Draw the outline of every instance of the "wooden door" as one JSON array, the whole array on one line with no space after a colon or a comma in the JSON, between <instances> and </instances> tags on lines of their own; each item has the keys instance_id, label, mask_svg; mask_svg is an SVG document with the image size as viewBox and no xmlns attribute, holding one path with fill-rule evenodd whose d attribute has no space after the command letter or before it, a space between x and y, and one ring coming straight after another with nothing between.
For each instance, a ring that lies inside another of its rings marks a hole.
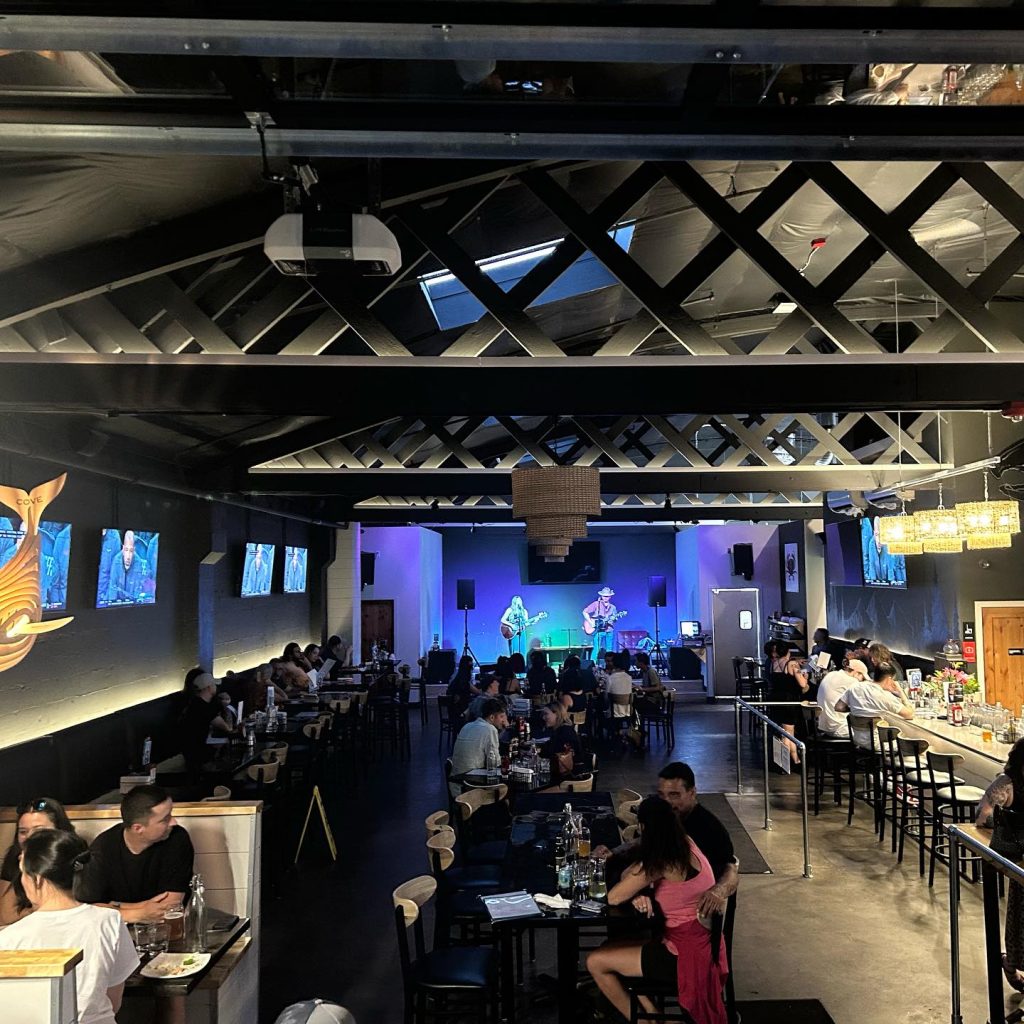
<instances>
[{"instance_id":1,"label":"wooden door","mask_svg":"<svg viewBox=\"0 0 1024 1024\"><path fill-rule=\"evenodd\" d=\"M988 703L1000 702L1017 713L1024 703L1024 654L1010 654L1011 650L1024 651L1024 606L1009 606L1005 607L985 607L981 608L985 688L985 698Z\"/></svg>"},{"instance_id":2,"label":"wooden door","mask_svg":"<svg viewBox=\"0 0 1024 1024\"><path fill-rule=\"evenodd\" d=\"M384 644L389 652L394 652L394 601L390 599L361 601L362 640L361 655L363 663L372 659L371 649L375 640Z\"/></svg>"}]
</instances>

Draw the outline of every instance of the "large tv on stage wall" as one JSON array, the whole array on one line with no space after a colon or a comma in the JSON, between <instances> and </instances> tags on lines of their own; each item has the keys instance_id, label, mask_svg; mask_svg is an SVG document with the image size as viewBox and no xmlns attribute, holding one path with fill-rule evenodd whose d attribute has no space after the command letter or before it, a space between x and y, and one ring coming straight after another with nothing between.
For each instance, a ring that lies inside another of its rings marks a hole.
<instances>
[{"instance_id":1,"label":"large tv on stage wall","mask_svg":"<svg viewBox=\"0 0 1024 1024\"><path fill-rule=\"evenodd\" d=\"M527 566L527 578L521 581L526 584L538 584L597 583L601 581L600 543L596 541L575 541L572 546L564 562L548 562L531 546L528 551Z\"/></svg>"},{"instance_id":2,"label":"large tv on stage wall","mask_svg":"<svg viewBox=\"0 0 1024 1024\"><path fill-rule=\"evenodd\" d=\"M284 549L284 578L283 587L284 593L304 593L306 589L307 561L307 549L303 547L296 547L286 545Z\"/></svg>"},{"instance_id":3,"label":"large tv on stage wall","mask_svg":"<svg viewBox=\"0 0 1024 1024\"><path fill-rule=\"evenodd\" d=\"M40 522L40 586L41 604L44 611L64 610L67 606L67 588L72 524L45 520ZM0 569L13 557L24 535L24 527L19 519L11 517L0 517Z\"/></svg>"},{"instance_id":4,"label":"large tv on stage wall","mask_svg":"<svg viewBox=\"0 0 1024 1024\"><path fill-rule=\"evenodd\" d=\"M887 546L877 540L877 527L878 517L865 517L861 521L861 555L864 586L888 588L906 588L907 583L905 555L891 555Z\"/></svg>"},{"instance_id":5,"label":"large tv on stage wall","mask_svg":"<svg viewBox=\"0 0 1024 1024\"><path fill-rule=\"evenodd\" d=\"M127 529L123 530L109 528L103 530L97 588L96 608L154 604L156 599L156 584L159 548L159 533L155 532Z\"/></svg>"},{"instance_id":6,"label":"large tv on stage wall","mask_svg":"<svg viewBox=\"0 0 1024 1024\"><path fill-rule=\"evenodd\" d=\"M274 545L255 542L247 542L246 547L240 597L268 596L271 592L271 583L273 575L273 566L275 549Z\"/></svg>"}]
</instances>

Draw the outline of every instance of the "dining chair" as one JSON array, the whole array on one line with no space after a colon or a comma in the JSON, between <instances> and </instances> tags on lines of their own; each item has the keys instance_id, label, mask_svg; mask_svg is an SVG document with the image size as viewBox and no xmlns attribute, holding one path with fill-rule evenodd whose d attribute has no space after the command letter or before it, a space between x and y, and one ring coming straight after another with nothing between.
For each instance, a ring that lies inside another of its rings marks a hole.
<instances>
[{"instance_id":1,"label":"dining chair","mask_svg":"<svg viewBox=\"0 0 1024 1024\"><path fill-rule=\"evenodd\" d=\"M231 799L232 795L230 787L223 785L217 785L212 795L202 798L201 802L214 802L227 801Z\"/></svg>"},{"instance_id":2,"label":"dining chair","mask_svg":"<svg viewBox=\"0 0 1024 1024\"><path fill-rule=\"evenodd\" d=\"M590 773L580 778L566 780L560 783L558 788L562 792L577 792L584 793L593 791L594 777L592 773Z\"/></svg>"},{"instance_id":3,"label":"dining chair","mask_svg":"<svg viewBox=\"0 0 1024 1024\"><path fill-rule=\"evenodd\" d=\"M503 864L508 854L508 837L511 826L511 816L508 805L508 786L502 784L492 787L475 787L466 791L454 799L459 812L455 819L460 854L466 864Z\"/></svg>"},{"instance_id":4,"label":"dining chair","mask_svg":"<svg viewBox=\"0 0 1024 1024\"><path fill-rule=\"evenodd\" d=\"M437 882L432 876L418 876L397 887L392 893L404 996L404 1024L423 1024L473 1017L496 1024L498 1017L498 958L494 949L474 946L442 947L427 951L423 925L423 911L437 893ZM409 930L413 932L413 946L410 950Z\"/></svg>"},{"instance_id":5,"label":"dining chair","mask_svg":"<svg viewBox=\"0 0 1024 1024\"><path fill-rule=\"evenodd\" d=\"M806 736L805 740L811 774L814 810L816 816L820 814L820 799L827 777L831 777L833 785L833 804L842 805L843 766L849 762L851 740L847 737L830 736L821 731L819 724L822 708L816 703L804 702L801 707Z\"/></svg>"},{"instance_id":6,"label":"dining chair","mask_svg":"<svg viewBox=\"0 0 1024 1024\"><path fill-rule=\"evenodd\" d=\"M983 797L985 790L959 781L956 773L965 761L965 755L928 750L925 755L933 797L932 831L929 864L929 889L933 886L936 860L946 864L950 871L955 870L949 861L950 840L946 829L947 825L973 822L977 812L977 806ZM967 864L971 865L973 880L977 879L980 857L958 844L959 863L957 867L958 876L965 874Z\"/></svg>"}]
</instances>

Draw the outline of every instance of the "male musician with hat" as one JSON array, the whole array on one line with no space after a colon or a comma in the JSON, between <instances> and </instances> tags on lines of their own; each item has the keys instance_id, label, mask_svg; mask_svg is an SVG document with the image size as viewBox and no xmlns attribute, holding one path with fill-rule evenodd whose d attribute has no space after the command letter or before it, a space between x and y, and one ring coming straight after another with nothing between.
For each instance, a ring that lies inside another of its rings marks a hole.
<instances>
[{"instance_id":1,"label":"male musician with hat","mask_svg":"<svg viewBox=\"0 0 1024 1024\"><path fill-rule=\"evenodd\" d=\"M612 644L614 632L612 624L617 613L616 607L609 599L615 595L615 591L606 585L597 592L597 600L593 601L582 610L585 632L594 634L594 644L591 657L596 662L600 662L605 652L613 649Z\"/></svg>"}]
</instances>

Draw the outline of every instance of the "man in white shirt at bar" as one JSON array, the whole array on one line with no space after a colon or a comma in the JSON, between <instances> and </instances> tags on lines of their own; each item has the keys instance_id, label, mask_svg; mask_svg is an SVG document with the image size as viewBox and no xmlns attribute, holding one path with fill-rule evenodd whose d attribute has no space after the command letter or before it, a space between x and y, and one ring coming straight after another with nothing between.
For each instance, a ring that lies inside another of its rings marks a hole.
<instances>
[{"instance_id":1,"label":"man in white shirt at bar","mask_svg":"<svg viewBox=\"0 0 1024 1024\"><path fill-rule=\"evenodd\" d=\"M894 716L907 720L914 719L914 709L895 679L892 666L880 666L875 672L874 680L854 683L835 704L835 710L862 717L878 719L887 716ZM852 739L857 746L867 749L871 748L871 736L864 731L851 728Z\"/></svg>"},{"instance_id":2,"label":"man in white shirt at bar","mask_svg":"<svg viewBox=\"0 0 1024 1024\"><path fill-rule=\"evenodd\" d=\"M843 669L834 670L825 675L819 686L817 702L822 711L817 721L819 732L828 737L845 739L849 737L849 729L846 714L836 711L835 704L854 683L866 681L869 672L862 661L852 658Z\"/></svg>"},{"instance_id":3,"label":"man in white shirt at bar","mask_svg":"<svg viewBox=\"0 0 1024 1024\"><path fill-rule=\"evenodd\" d=\"M460 776L471 770L486 768L489 754L497 762L499 755L499 732L508 727L506 707L502 701L494 697L487 697L479 709L479 717L465 724L459 732L452 753L452 777ZM458 796L462 790L460 783L452 782L449 787L453 796Z\"/></svg>"}]
</instances>

